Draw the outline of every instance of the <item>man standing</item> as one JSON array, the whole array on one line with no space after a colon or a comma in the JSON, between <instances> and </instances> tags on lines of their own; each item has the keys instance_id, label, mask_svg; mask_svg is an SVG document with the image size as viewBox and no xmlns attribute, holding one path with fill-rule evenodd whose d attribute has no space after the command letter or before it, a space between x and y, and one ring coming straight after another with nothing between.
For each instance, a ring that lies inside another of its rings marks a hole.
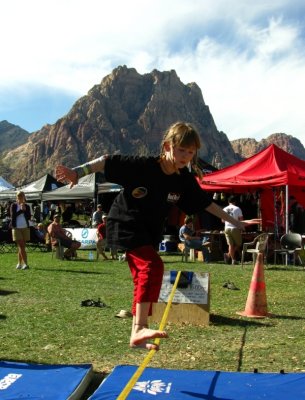
<instances>
[{"instance_id":1,"label":"man standing","mask_svg":"<svg viewBox=\"0 0 305 400\"><path fill-rule=\"evenodd\" d=\"M224 253L224 261L229 264L231 259L232 266L238 264L236 260L236 253L239 249L242 243L242 238L241 231L232 224L226 221L222 221L225 223L225 231L224 229L226 239L228 246L228 253ZM234 195L230 196L228 201L229 205L224 208L223 210L236 220L241 221L243 220L243 216L241 208L235 205L237 200Z\"/></svg>"}]
</instances>

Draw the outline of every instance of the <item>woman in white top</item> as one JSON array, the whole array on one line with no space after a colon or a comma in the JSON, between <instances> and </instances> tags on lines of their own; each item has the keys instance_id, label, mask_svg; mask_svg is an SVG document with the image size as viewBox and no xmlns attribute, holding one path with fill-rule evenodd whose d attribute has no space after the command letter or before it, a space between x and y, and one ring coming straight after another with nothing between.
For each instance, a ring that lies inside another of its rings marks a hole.
<instances>
[{"instance_id":1,"label":"woman in white top","mask_svg":"<svg viewBox=\"0 0 305 400\"><path fill-rule=\"evenodd\" d=\"M29 222L31 218L31 213L30 208L28 204L26 204L26 200L24 192L20 191L16 195L16 202L12 204L10 209L12 232L12 239L16 242L18 249L18 263L16 268L24 270L29 268L27 262L26 245L26 241L30 241L30 233Z\"/></svg>"}]
</instances>

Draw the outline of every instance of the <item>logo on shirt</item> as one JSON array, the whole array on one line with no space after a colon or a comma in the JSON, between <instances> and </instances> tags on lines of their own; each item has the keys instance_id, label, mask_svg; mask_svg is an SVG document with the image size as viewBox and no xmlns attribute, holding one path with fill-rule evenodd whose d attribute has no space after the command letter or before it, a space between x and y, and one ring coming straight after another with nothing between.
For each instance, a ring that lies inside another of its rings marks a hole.
<instances>
[{"instance_id":1,"label":"logo on shirt","mask_svg":"<svg viewBox=\"0 0 305 400\"><path fill-rule=\"evenodd\" d=\"M167 199L168 202L171 203L177 203L180 198L180 194L174 193L169 193Z\"/></svg>"},{"instance_id":2,"label":"logo on shirt","mask_svg":"<svg viewBox=\"0 0 305 400\"><path fill-rule=\"evenodd\" d=\"M132 192L132 196L137 199L144 198L147 194L147 188L143 187L139 187L135 188Z\"/></svg>"}]
</instances>

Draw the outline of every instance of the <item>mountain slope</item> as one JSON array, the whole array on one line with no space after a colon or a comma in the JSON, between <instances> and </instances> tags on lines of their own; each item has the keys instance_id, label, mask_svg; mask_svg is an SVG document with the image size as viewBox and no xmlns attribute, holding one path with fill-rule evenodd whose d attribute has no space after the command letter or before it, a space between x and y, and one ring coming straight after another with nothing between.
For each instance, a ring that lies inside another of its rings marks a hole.
<instances>
[{"instance_id":1,"label":"mountain slope","mask_svg":"<svg viewBox=\"0 0 305 400\"><path fill-rule=\"evenodd\" d=\"M148 74L141 75L135 69L120 65L104 78L100 84L96 85L84 96L75 103L69 113L52 125L46 125L40 130L30 135L27 142L11 151L2 159L2 165L6 175L15 184L21 184L37 178L48 172L53 173L54 167L61 162L68 166L74 166L87 161L105 153L139 154L158 154L161 140L165 131L170 124L179 120L187 121L193 123L201 134L202 146L200 156L208 162L212 162L217 152L223 166L233 163L239 159L234 152L226 135L218 131L208 106L204 102L201 91L196 83L183 84L180 80L175 71L162 72L155 70Z\"/></svg>"}]
</instances>

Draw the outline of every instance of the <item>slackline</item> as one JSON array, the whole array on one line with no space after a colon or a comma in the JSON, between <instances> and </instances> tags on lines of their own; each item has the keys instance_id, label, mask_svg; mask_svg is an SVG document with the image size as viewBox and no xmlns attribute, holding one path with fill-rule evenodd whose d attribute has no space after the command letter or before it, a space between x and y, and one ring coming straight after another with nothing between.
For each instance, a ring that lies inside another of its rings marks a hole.
<instances>
[{"instance_id":1,"label":"slackline","mask_svg":"<svg viewBox=\"0 0 305 400\"><path fill-rule=\"evenodd\" d=\"M143 361L134 374L128 382L125 387L121 393L116 400L125 400L137 381L156 352L156 349L151 349ZM172 302L179 280L180 279L181 271L178 271L174 284L169 297L168 302L165 309L159 326L159 330L163 330L166 324L166 323ZM159 345L160 341L160 338L157 338L154 340L154 344Z\"/></svg>"}]
</instances>

